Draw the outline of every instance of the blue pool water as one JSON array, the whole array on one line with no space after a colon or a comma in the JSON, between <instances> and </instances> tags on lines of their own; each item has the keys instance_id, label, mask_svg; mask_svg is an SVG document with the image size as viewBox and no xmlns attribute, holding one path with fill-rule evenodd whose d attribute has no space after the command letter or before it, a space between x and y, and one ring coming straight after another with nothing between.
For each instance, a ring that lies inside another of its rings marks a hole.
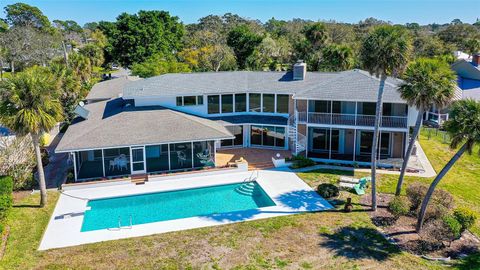
<instances>
[{"instance_id":1,"label":"blue pool water","mask_svg":"<svg viewBox=\"0 0 480 270\"><path fill-rule=\"evenodd\" d=\"M85 213L81 231L90 231L102 229L119 228L119 219L122 226L129 226L131 221L132 225L199 216L260 208L261 207L274 206L275 204L257 182L249 182L191 189L111 198L91 200L87 204L91 209L86 211Z\"/></svg>"}]
</instances>

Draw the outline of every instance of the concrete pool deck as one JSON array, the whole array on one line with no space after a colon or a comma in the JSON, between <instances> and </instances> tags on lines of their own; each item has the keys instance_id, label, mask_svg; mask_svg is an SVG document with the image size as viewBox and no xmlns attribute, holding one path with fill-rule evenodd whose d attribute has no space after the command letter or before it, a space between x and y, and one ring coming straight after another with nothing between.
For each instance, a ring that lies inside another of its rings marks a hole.
<instances>
[{"instance_id":1,"label":"concrete pool deck","mask_svg":"<svg viewBox=\"0 0 480 270\"><path fill-rule=\"evenodd\" d=\"M215 214L135 225L130 228L124 228L117 230L110 230L106 229L93 231L81 232L81 228L88 201L94 199L168 191L242 182L252 176L251 172L240 172L201 176L184 176L178 179L160 180L152 179L144 185L128 184L66 190L61 194L40 244L39 250L44 250L126 238L142 236L196 228L213 226L294 214L305 212L313 212L331 209L333 207L305 183L293 172L277 170L255 171L253 174L259 184L274 202L276 206L240 211ZM122 224L122 226L129 226L129 224Z\"/></svg>"}]
</instances>

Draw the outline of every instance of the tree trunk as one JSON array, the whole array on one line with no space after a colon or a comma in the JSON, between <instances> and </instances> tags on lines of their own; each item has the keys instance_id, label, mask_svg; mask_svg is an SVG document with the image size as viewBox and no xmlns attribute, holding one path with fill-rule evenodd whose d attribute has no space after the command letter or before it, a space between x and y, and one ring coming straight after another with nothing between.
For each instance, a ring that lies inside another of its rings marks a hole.
<instances>
[{"instance_id":1,"label":"tree trunk","mask_svg":"<svg viewBox=\"0 0 480 270\"><path fill-rule=\"evenodd\" d=\"M68 55L65 42L63 40L62 43L62 47L64 56L64 60L67 67L68 67Z\"/></svg>"},{"instance_id":2,"label":"tree trunk","mask_svg":"<svg viewBox=\"0 0 480 270\"><path fill-rule=\"evenodd\" d=\"M415 127L409 142L409 144L406 152L404 158L400 174L397 184L396 191L395 195L398 196L400 195L406 170L407 168L411 153L412 153L414 145L420 131L423 117L424 109L420 107L418 114Z\"/></svg>"},{"instance_id":3,"label":"tree trunk","mask_svg":"<svg viewBox=\"0 0 480 270\"><path fill-rule=\"evenodd\" d=\"M3 60L1 61L0 62L0 67L1 65L0 70L0 81L3 81L3 72L4 74L3 70L3 66L4 64Z\"/></svg>"},{"instance_id":4,"label":"tree trunk","mask_svg":"<svg viewBox=\"0 0 480 270\"><path fill-rule=\"evenodd\" d=\"M12 75L13 75L15 71L14 62L12 59L11 64L11 71Z\"/></svg>"},{"instance_id":5,"label":"tree trunk","mask_svg":"<svg viewBox=\"0 0 480 270\"><path fill-rule=\"evenodd\" d=\"M376 173L378 145L380 134L380 126L382 114L383 104L383 95L385 82L387 77L384 71L381 75L378 93L376 108L376 112L374 128L374 132L372 144L371 163L371 167L372 199L372 211L376 211L377 207L376 194Z\"/></svg>"},{"instance_id":6,"label":"tree trunk","mask_svg":"<svg viewBox=\"0 0 480 270\"><path fill-rule=\"evenodd\" d=\"M45 177L43 168L42 159L39 142L40 136L37 134L31 134L32 139L36 156L37 164L38 180L40 191L41 198L40 201L40 205L41 207L45 206L45 205L47 201L47 195Z\"/></svg>"},{"instance_id":7,"label":"tree trunk","mask_svg":"<svg viewBox=\"0 0 480 270\"><path fill-rule=\"evenodd\" d=\"M467 148L467 143L465 143L457 152L445 166L437 176L431 184L427 192L423 201L422 202L421 209L418 218L416 228L417 233L419 233L422 229L425 215L428 204L430 200L437 185L453 166L457 160L461 157L466 150Z\"/></svg>"}]
</instances>

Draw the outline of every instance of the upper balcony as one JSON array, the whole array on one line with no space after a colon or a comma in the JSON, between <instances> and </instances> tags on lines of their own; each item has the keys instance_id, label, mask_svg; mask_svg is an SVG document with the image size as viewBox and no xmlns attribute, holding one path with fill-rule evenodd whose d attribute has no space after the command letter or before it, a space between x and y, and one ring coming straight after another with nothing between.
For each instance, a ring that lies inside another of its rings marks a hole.
<instances>
[{"instance_id":1,"label":"upper balcony","mask_svg":"<svg viewBox=\"0 0 480 270\"><path fill-rule=\"evenodd\" d=\"M350 114L328 113L314 113L298 112L297 117L299 123L319 124L334 125L361 126L369 126L373 127L375 123L375 116L370 115ZM407 128L407 117L397 116L383 116L381 120L381 127L394 128Z\"/></svg>"}]
</instances>

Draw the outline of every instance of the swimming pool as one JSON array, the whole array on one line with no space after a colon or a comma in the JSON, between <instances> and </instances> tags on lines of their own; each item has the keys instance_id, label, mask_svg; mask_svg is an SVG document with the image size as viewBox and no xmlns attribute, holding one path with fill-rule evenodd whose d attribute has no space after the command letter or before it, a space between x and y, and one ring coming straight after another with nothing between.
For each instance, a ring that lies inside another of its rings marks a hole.
<instances>
[{"instance_id":1,"label":"swimming pool","mask_svg":"<svg viewBox=\"0 0 480 270\"><path fill-rule=\"evenodd\" d=\"M173 191L110 198L90 200L87 205L90 209L85 212L84 218L81 230L83 232L104 229L111 229L128 226L148 223L221 213L253 209L271 206L275 206L274 202L265 192L258 183L252 182L231 184Z\"/></svg>"}]
</instances>

